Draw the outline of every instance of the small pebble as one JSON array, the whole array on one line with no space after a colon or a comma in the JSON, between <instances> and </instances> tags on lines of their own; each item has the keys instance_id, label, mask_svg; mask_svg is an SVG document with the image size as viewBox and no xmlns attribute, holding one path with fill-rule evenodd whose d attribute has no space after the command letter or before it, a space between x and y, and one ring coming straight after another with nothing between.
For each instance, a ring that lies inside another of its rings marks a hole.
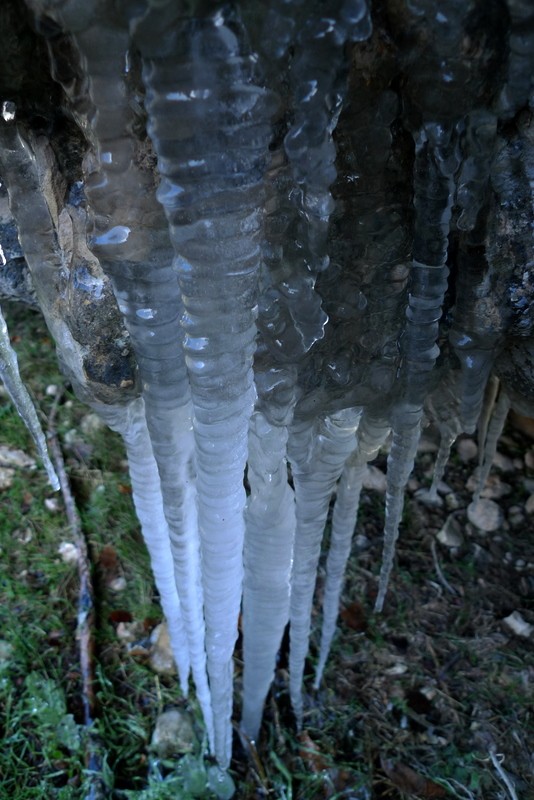
<instances>
[{"instance_id":1,"label":"small pebble","mask_svg":"<svg viewBox=\"0 0 534 800\"><path fill-rule=\"evenodd\" d=\"M474 440L469 438L459 439L456 445L456 451L460 459L464 464L477 458L478 454L478 447Z\"/></svg>"},{"instance_id":2,"label":"small pebble","mask_svg":"<svg viewBox=\"0 0 534 800\"><path fill-rule=\"evenodd\" d=\"M45 498L44 503L45 507L49 512L53 513L57 513L60 509L60 504L57 498L54 497L50 498Z\"/></svg>"},{"instance_id":3,"label":"small pebble","mask_svg":"<svg viewBox=\"0 0 534 800\"><path fill-rule=\"evenodd\" d=\"M426 436L421 436L418 446L418 453L429 453L433 454L438 452L439 446L435 441Z\"/></svg>"},{"instance_id":4,"label":"small pebble","mask_svg":"<svg viewBox=\"0 0 534 800\"><path fill-rule=\"evenodd\" d=\"M116 631L117 637L126 643L131 643L139 639L142 633L142 628L138 622L134 621L132 622L118 622Z\"/></svg>"},{"instance_id":5,"label":"small pebble","mask_svg":"<svg viewBox=\"0 0 534 800\"><path fill-rule=\"evenodd\" d=\"M45 392L46 396L53 397L54 397L58 394L59 388L56 384L51 384L46 387Z\"/></svg>"},{"instance_id":6,"label":"small pebble","mask_svg":"<svg viewBox=\"0 0 534 800\"><path fill-rule=\"evenodd\" d=\"M92 436L106 428L106 426L102 419L96 413L91 413L84 416L80 424L81 431L87 436Z\"/></svg>"},{"instance_id":7,"label":"small pebble","mask_svg":"<svg viewBox=\"0 0 534 800\"><path fill-rule=\"evenodd\" d=\"M109 582L108 586L110 590L117 593L121 592L125 590L127 585L125 578L120 576L113 579Z\"/></svg>"},{"instance_id":8,"label":"small pebble","mask_svg":"<svg viewBox=\"0 0 534 800\"><path fill-rule=\"evenodd\" d=\"M453 491L445 496L445 504L448 510L453 511L457 510L461 507L461 503L457 495Z\"/></svg>"},{"instance_id":9,"label":"small pebble","mask_svg":"<svg viewBox=\"0 0 534 800\"><path fill-rule=\"evenodd\" d=\"M163 622L154 629L151 635L150 640L152 645L149 660L152 669L159 674L174 674L176 671L167 625Z\"/></svg>"},{"instance_id":10,"label":"small pebble","mask_svg":"<svg viewBox=\"0 0 534 800\"><path fill-rule=\"evenodd\" d=\"M13 538L22 544L27 544L32 541L33 535L31 528L27 527L22 529L16 529L13 533Z\"/></svg>"},{"instance_id":11,"label":"small pebble","mask_svg":"<svg viewBox=\"0 0 534 800\"><path fill-rule=\"evenodd\" d=\"M525 504L525 509L526 513L530 515L534 513L534 493L528 497L528 498Z\"/></svg>"},{"instance_id":12,"label":"small pebble","mask_svg":"<svg viewBox=\"0 0 534 800\"><path fill-rule=\"evenodd\" d=\"M5 467L0 467L0 491L9 488L12 484L15 475L15 471L13 469Z\"/></svg>"},{"instance_id":13,"label":"small pebble","mask_svg":"<svg viewBox=\"0 0 534 800\"><path fill-rule=\"evenodd\" d=\"M477 528L482 531L489 532L494 531L501 527L503 523L503 513L499 506L491 500L485 499L481 499L476 503L472 502L467 509L467 515L470 522Z\"/></svg>"},{"instance_id":14,"label":"small pebble","mask_svg":"<svg viewBox=\"0 0 534 800\"><path fill-rule=\"evenodd\" d=\"M441 508L443 505L443 499L439 495L435 495L431 494L429 489L425 488L421 488L415 492L415 499L422 504L432 508Z\"/></svg>"},{"instance_id":15,"label":"small pebble","mask_svg":"<svg viewBox=\"0 0 534 800\"><path fill-rule=\"evenodd\" d=\"M493 459L493 465L503 472L510 472L514 470L513 460L507 456L497 451Z\"/></svg>"},{"instance_id":16,"label":"small pebble","mask_svg":"<svg viewBox=\"0 0 534 800\"><path fill-rule=\"evenodd\" d=\"M368 490L373 490L382 493L386 493L386 475L378 468L372 465L368 466L366 474L363 480L363 487Z\"/></svg>"},{"instance_id":17,"label":"small pebble","mask_svg":"<svg viewBox=\"0 0 534 800\"><path fill-rule=\"evenodd\" d=\"M161 758L168 758L173 755L191 752L196 744L196 739L191 718L187 712L180 709L169 709L158 716L152 737L150 747Z\"/></svg>"},{"instance_id":18,"label":"small pebble","mask_svg":"<svg viewBox=\"0 0 534 800\"><path fill-rule=\"evenodd\" d=\"M64 563L75 563L79 560L80 554L78 547L72 542L62 541L58 547L58 552L62 559Z\"/></svg>"},{"instance_id":19,"label":"small pebble","mask_svg":"<svg viewBox=\"0 0 534 800\"><path fill-rule=\"evenodd\" d=\"M449 515L443 526L436 536L437 540L443 545L450 548L455 548L460 547L463 543L463 537L461 531L461 527L454 515Z\"/></svg>"},{"instance_id":20,"label":"small pebble","mask_svg":"<svg viewBox=\"0 0 534 800\"><path fill-rule=\"evenodd\" d=\"M503 624L508 628L516 635L525 638L529 638L534 632L534 626L527 622L518 611L514 611L502 620Z\"/></svg>"},{"instance_id":21,"label":"small pebble","mask_svg":"<svg viewBox=\"0 0 534 800\"><path fill-rule=\"evenodd\" d=\"M534 470L534 449L531 449L526 452L524 457L525 465L528 469Z\"/></svg>"}]
</instances>

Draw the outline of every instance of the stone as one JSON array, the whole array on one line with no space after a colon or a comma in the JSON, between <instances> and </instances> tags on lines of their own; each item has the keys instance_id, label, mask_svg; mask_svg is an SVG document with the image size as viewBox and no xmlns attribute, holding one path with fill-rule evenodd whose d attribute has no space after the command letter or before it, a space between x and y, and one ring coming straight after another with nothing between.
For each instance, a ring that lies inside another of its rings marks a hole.
<instances>
[{"instance_id":1,"label":"stone","mask_svg":"<svg viewBox=\"0 0 534 800\"><path fill-rule=\"evenodd\" d=\"M158 716L149 748L161 758L167 758L192 751L197 743L191 718L186 711L177 708L165 711Z\"/></svg>"},{"instance_id":2,"label":"stone","mask_svg":"<svg viewBox=\"0 0 534 800\"><path fill-rule=\"evenodd\" d=\"M467 463L476 459L478 455L478 447L472 438L460 438L456 444L456 451L460 459L463 463Z\"/></svg>"},{"instance_id":3,"label":"stone","mask_svg":"<svg viewBox=\"0 0 534 800\"><path fill-rule=\"evenodd\" d=\"M151 646L149 661L150 665L155 672L168 675L175 674L176 669L171 647L167 624L164 622L154 628L150 638Z\"/></svg>"},{"instance_id":4,"label":"stone","mask_svg":"<svg viewBox=\"0 0 534 800\"><path fill-rule=\"evenodd\" d=\"M478 529L485 532L491 532L497 530L502 526L504 518L502 510L494 501L486 499L480 499L477 503L473 502L468 506L467 515L470 522Z\"/></svg>"}]
</instances>

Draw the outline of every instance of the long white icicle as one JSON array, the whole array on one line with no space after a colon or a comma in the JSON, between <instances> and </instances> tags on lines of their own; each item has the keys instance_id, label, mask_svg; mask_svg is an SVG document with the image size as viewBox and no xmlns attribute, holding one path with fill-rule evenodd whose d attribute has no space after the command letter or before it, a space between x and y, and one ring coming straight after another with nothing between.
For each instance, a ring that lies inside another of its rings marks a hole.
<instances>
[{"instance_id":1,"label":"long white icicle","mask_svg":"<svg viewBox=\"0 0 534 800\"><path fill-rule=\"evenodd\" d=\"M182 691L187 696L190 661L186 634L175 579L174 563L167 522L164 513L159 476L146 423L144 404L141 397L124 406L116 406L92 403L92 407L109 427L121 435L126 447L133 500L145 543L150 555L151 564L168 627L173 654L177 665Z\"/></svg>"},{"instance_id":2,"label":"long white icicle","mask_svg":"<svg viewBox=\"0 0 534 800\"><path fill-rule=\"evenodd\" d=\"M290 624L290 697L298 726L302 726L303 710L302 686L306 656L308 651L314 590L322 540L331 496L348 457L354 449L356 431L361 409L348 409L319 421L319 425L308 421L294 423L290 432L288 453L291 464L295 488L297 524L295 538L293 567L291 577Z\"/></svg>"},{"instance_id":3,"label":"long white icicle","mask_svg":"<svg viewBox=\"0 0 534 800\"><path fill-rule=\"evenodd\" d=\"M274 676L275 658L289 614L290 570L295 524L294 496L287 480L286 449L288 433L285 427L271 425L262 413L256 412L252 417L249 436L248 478L251 492L245 513L246 529L244 556L245 571L243 605L243 650L244 660L242 730L252 741L257 738L261 721L264 701Z\"/></svg>"},{"instance_id":4,"label":"long white icicle","mask_svg":"<svg viewBox=\"0 0 534 800\"><path fill-rule=\"evenodd\" d=\"M207 661L215 732L215 754L222 769L228 767L231 758L232 662L241 597L245 497L243 475L247 457L248 426L255 399L252 368L256 329L254 324L260 251L262 185L271 134L271 117L277 104L274 96L259 87L254 56L248 52L237 19L226 20L223 10L211 17L184 22L182 4L171 0L143 19L135 34L144 62L143 77L147 88L146 105L150 117L149 132L158 156L158 166L163 178L157 195L167 214L185 311L182 320L185 336L184 347L193 403L199 520L201 543ZM162 57L162 35L167 43Z\"/></svg>"},{"instance_id":5,"label":"long white icicle","mask_svg":"<svg viewBox=\"0 0 534 800\"><path fill-rule=\"evenodd\" d=\"M314 689L319 687L335 631L340 598L346 566L350 551L352 538L356 523L361 490L368 462L374 459L390 431L388 421L364 411L357 430L357 447L346 463L336 490L336 498L333 512L330 542L326 566L326 577L323 604L323 618L320 651L314 684Z\"/></svg>"}]
</instances>

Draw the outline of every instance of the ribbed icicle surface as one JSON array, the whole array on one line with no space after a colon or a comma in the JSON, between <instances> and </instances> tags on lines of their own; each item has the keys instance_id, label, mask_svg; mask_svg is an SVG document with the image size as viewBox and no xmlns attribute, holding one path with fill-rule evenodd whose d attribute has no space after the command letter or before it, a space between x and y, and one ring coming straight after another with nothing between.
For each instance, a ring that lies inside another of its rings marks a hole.
<instances>
[{"instance_id":1,"label":"ribbed icicle surface","mask_svg":"<svg viewBox=\"0 0 534 800\"><path fill-rule=\"evenodd\" d=\"M287 479L286 449L288 436L286 427L271 425L262 413L256 411L251 420L249 437L248 478L250 493L245 516L246 530L244 557L245 572L243 602L243 654L244 660L242 730L252 741L257 738L262 717L264 700L274 676L275 660L289 615L290 571L295 525L294 496Z\"/></svg>"},{"instance_id":2,"label":"ribbed icicle surface","mask_svg":"<svg viewBox=\"0 0 534 800\"><path fill-rule=\"evenodd\" d=\"M453 196L451 131L436 123L429 123L422 129L416 142L416 156L414 169L415 211L414 248L406 326L401 341L403 360L401 368L401 396L394 409L392 446L388 460L384 546L378 593L375 606L376 611L382 611L392 566L404 501L404 491L413 466L420 434L423 403L429 388L429 378L439 352L437 339L448 274L446 263L449 229Z\"/></svg>"},{"instance_id":3,"label":"ribbed icicle surface","mask_svg":"<svg viewBox=\"0 0 534 800\"><path fill-rule=\"evenodd\" d=\"M376 417L372 413L364 411L358 426L356 438L357 446L346 462L336 489L336 498L333 513L329 547L326 565L326 575L323 604L323 618L320 650L314 683L315 689L319 686L329 653L332 640L335 632L340 599L347 562L350 554L352 538L356 524L361 490L368 462L374 459L389 433L390 429L387 419Z\"/></svg>"},{"instance_id":4,"label":"ribbed icicle surface","mask_svg":"<svg viewBox=\"0 0 534 800\"><path fill-rule=\"evenodd\" d=\"M141 167L134 140L130 135L134 121L127 84L127 51L131 41L127 20L118 20L112 12L90 15L88 4L83 4L83 13L79 2L73 0L62 7L62 23L71 29L88 79L89 93L94 109L87 122L98 151L86 157L86 189L93 217L94 231L91 244L105 271L111 276L117 301L132 339L142 384L148 430L160 478L164 512L167 521L177 586L187 637L189 657L181 656L178 663L184 668L190 662L212 749L214 745L210 695L207 681L199 546L194 479L192 426L188 384L179 322L182 306L165 215L156 200L152 170ZM176 629L175 651L184 646L180 631ZM188 672L180 675L183 690L187 694L188 676ZM145 540L150 541L150 531L145 523ZM160 540L161 530L156 526L153 535ZM169 635L174 638L174 627L169 623Z\"/></svg>"},{"instance_id":5,"label":"ribbed icicle surface","mask_svg":"<svg viewBox=\"0 0 534 800\"><path fill-rule=\"evenodd\" d=\"M167 523L164 512L159 476L147 427L143 399L139 398L124 406L93 404L93 409L110 428L122 436L126 448L133 500L145 542L150 556L151 564L164 613L167 621L174 656L183 688L190 669L189 649L176 586L173 560Z\"/></svg>"},{"instance_id":6,"label":"ribbed icicle surface","mask_svg":"<svg viewBox=\"0 0 534 800\"><path fill-rule=\"evenodd\" d=\"M302 687L305 659L308 651L314 590L321 545L331 497L345 463L355 446L355 433L361 413L361 409L348 409L316 422L295 422L291 429L288 449L295 489L297 524L295 538L293 566L291 576L290 623L290 693L292 705L299 727L302 725L303 709Z\"/></svg>"},{"instance_id":7,"label":"ribbed icicle surface","mask_svg":"<svg viewBox=\"0 0 534 800\"><path fill-rule=\"evenodd\" d=\"M248 425L255 398L252 370L254 342L263 174L271 135L270 119L276 107L275 97L257 84L254 59L243 44L237 19L226 19L221 11L210 18L180 22L181 4L169 3L138 26L138 41L144 60L144 80L147 88L146 105L150 117L149 128L163 179L157 195L167 214L184 305L184 345L194 411L199 521L201 541L207 658L215 731L215 753L222 768L228 766L231 754L232 658L241 596L245 498L243 474L247 456ZM166 61L160 60L161 52L166 51Z\"/></svg>"}]
</instances>

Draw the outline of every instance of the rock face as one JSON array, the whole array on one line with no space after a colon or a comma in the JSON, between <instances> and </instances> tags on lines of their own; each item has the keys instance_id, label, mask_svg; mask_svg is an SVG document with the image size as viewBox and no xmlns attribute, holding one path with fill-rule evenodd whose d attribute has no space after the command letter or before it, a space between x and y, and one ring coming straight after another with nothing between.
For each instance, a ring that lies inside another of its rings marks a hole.
<instances>
[{"instance_id":1,"label":"rock face","mask_svg":"<svg viewBox=\"0 0 534 800\"><path fill-rule=\"evenodd\" d=\"M163 2L26 0L27 14L15 0L4 0L0 13L6 44L0 55L0 174L10 201L1 205L2 292L39 304L56 343L61 364L79 394L125 437L132 469L134 497L166 612L183 687L192 668L213 751L224 768L230 759L231 661L244 572L243 614L245 658L243 730L255 738L283 627L291 619L291 695L298 721L302 714L301 684L317 563L330 498L340 477L326 595L321 672L335 625L337 600L367 466L392 432L387 474L384 561L376 608L384 603L406 488L424 420L434 420L442 436L431 494L434 498L452 444L459 433L479 430L485 479L509 407L532 414L534 327L532 75L534 71L534 11L529 0L470 0L463 2L381 0L370 10L365 0L331 0L329 4L280 1L236 4ZM245 498L242 475L247 460L251 495ZM286 456L291 462L294 490L287 485Z\"/></svg>"}]
</instances>

